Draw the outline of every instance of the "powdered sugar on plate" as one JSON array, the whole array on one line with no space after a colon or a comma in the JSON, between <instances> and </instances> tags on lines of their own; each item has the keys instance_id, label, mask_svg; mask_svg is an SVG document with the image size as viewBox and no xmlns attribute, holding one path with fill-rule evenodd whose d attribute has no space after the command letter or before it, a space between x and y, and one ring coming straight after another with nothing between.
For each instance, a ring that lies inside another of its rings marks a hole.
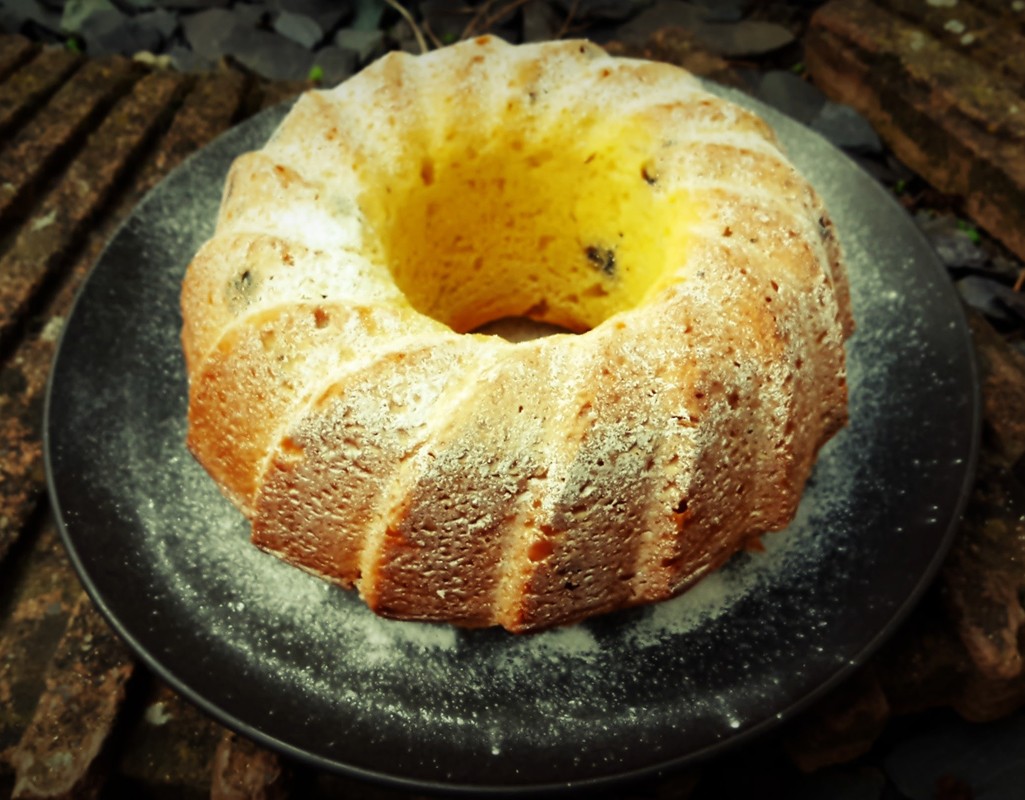
<instances>
[{"instance_id":1,"label":"powdered sugar on plate","mask_svg":"<svg viewBox=\"0 0 1025 800\"><path fill-rule=\"evenodd\" d=\"M378 619L356 598L251 547L246 524L185 450L186 386L179 341L178 291L187 260L210 232L225 171L233 155L263 142L282 112L251 121L193 159L153 193L111 243L65 329L48 407L48 456L54 494L65 536L86 582L112 621L156 670L209 711L252 736L323 765L390 780L439 786L522 787L598 780L678 764L774 723L857 665L927 583L953 524L971 468L975 412L971 355L957 302L913 226L880 188L820 139L770 113L793 159L825 198L848 256L857 332L849 343L850 425L824 448L799 512L789 530L765 537L766 552L743 554L675 600L529 636Z\"/></svg>"}]
</instances>

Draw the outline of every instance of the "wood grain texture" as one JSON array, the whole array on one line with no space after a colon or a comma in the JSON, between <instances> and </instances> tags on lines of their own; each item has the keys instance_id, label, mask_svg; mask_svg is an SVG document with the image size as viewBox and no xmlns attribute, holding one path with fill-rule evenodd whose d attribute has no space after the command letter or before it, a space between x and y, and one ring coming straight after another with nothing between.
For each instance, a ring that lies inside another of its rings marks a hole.
<instances>
[{"instance_id":1,"label":"wood grain texture","mask_svg":"<svg viewBox=\"0 0 1025 800\"><path fill-rule=\"evenodd\" d=\"M974 220L1020 257L1025 257L1025 86L1020 79L1025 39L995 11L973 8L970 23L951 17L954 11L921 2L911 19L871 0L833 0L813 15L805 43L807 65L815 83L831 98L853 106L864 114L900 159L942 192L958 197ZM964 3L956 6L956 13L964 12Z\"/></svg>"}]
</instances>

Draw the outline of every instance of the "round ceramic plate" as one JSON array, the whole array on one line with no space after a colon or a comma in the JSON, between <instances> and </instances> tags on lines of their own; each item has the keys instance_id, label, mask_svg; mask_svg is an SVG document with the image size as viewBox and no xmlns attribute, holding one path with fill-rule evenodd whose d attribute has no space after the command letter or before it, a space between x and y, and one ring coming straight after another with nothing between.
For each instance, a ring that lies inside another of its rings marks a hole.
<instances>
[{"instance_id":1,"label":"round ceramic plate","mask_svg":"<svg viewBox=\"0 0 1025 800\"><path fill-rule=\"evenodd\" d=\"M849 344L850 424L823 451L796 520L787 531L767 538L766 553L744 554L676 600L526 637L378 619L353 594L330 586L254 549L248 542L248 527L185 450L186 381L179 344L179 290L185 266L212 229L224 176L234 155L261 146L285 112L274 109L233 130L180 167L140 205L97 263L66 326L52 375L46 414L47 462L52 498L68 549L91 596L113 625L155 672L222 722L262 743L317 765L417 789L501 791L596 785L677 767L739 743L783 720L851 672L895 626L932 578L949 543L971 483L978 431L977 377L965 321L944 272L910 220L880 186L817 135L761 107L794 160L826 198L848 256L858 331Z\"/></svg>"}]
</instances>

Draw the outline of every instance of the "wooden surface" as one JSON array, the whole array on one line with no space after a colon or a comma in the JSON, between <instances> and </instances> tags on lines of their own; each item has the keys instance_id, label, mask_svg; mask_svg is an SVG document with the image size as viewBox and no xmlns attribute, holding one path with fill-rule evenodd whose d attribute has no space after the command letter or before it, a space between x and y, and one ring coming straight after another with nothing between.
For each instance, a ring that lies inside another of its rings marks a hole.
<instances>
[{"instance_id":1,"label":"wooden surface","mask_svg":"<svg viewBox=\"0 0 1025 800\"><path fill-rule=\"evenodd\" d=\"M55 344L75 292L106 241L146 191L190 153L248 115L299 90L302 86L262 83L230 70L190 76L156 70L119 58L89 60L58 50L42 49L17 36L0 36L0 797L130 796L145 797L401 797L406 795L314 771L259 748L210 721L143 668L111 632L82 591L60 543L45 496L41 438L42 400ZM950 706L969 719L993 719L1021 707L1025 696L1019 631L1025 618L1020 598L1025 590L1025 534L1019 502L1024 493L1016 474L1025 457L1025 360L983 321L972 322L984 375L985 441L980 477L963 528L937 585L897 636L857 676L803 715L769 746L780 748L798 768L809 770L855 758L868 751L893 716ZM700 770L644 782L627 790L632 797L687 797L700 790Z\"/></svg>"},{"instance_id":2,"label":"wooden surface","mask_svg":"<svg viewBox=\"0 0 1025 800\"><path fill-rule=\"evenodd\" d=\"M815 12L805 42L807 67L814 80L832 98L851 105L867 116L899 158L941 191L961 198L968 213L988 232L1025 260L1025 4L1006 2L923 2L919 0L834 0Z\"/></svg>"},{"instance_id":3,"label":"wooden surface","mask_svg":"<svg viewBox=\"0 0 1025 800\"><path fill-rule=\"evenodd\" d=\"M46 505L41 442L41 413L47 375L59 332L79 285L109 237L143 195L187 155L250 114L303 88L295 85L266 86L231 70L194 76L152 70L122 58L87 60L61 50L41 49L21 37L0 36L0 415L0 793L21 797L88 796L120 785L139 795L206 796L214 785L223 797L255 796L258 783L274 785L283 771L275 755L259 754L197 712L141 670L86 598L66 557Z\"/></svg>"}]
</instances>

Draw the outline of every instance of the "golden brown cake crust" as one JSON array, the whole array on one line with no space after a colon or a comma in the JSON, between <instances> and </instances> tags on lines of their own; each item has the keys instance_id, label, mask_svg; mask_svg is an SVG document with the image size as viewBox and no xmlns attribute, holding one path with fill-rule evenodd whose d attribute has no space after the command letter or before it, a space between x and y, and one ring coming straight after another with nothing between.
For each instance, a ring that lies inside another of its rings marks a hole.
<instances>
[{"instance_id":1,"label":"golden brown cake crust","mask_svg":"<svg viewBox=\"0 0 1025 800\"><path fill-rule=\"evenodd\" d=\"M419 57L391 54L336 89L305 94L264 149L238 158L229 175L215 234L190 264L182 291L183 343L190 382L189 447L230 499L252 520L254 544L316 575L357 590L373 610L388 616L529 631L674 596L760 535L791 521L818 451L846 422L845 340L854 328L840 247L821 199L781 154L771 129L758 117L706 92L692 76L671 66L611 57L585 41L514 47L486 37ZM467 331L504 315L526 316L581 332L518 342Z\"/></svg>"}]
</instances>

